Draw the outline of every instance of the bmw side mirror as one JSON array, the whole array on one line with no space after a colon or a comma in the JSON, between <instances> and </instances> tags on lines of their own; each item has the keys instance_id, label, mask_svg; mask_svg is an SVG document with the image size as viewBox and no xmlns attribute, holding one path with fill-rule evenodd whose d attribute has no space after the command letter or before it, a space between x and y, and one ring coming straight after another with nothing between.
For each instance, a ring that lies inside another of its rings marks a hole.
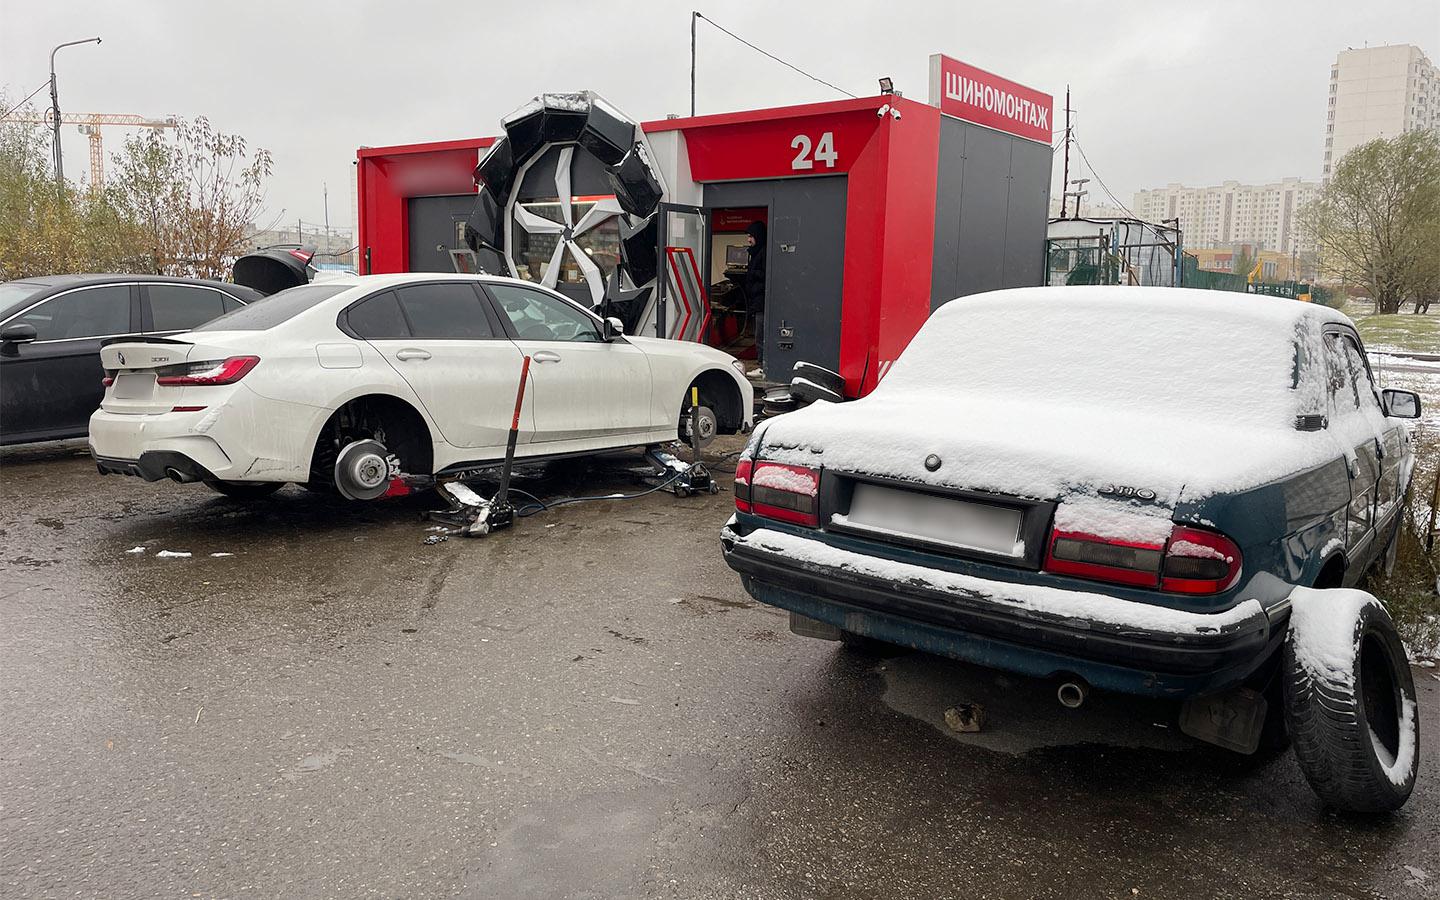
<instances>
[{"instance_id":1,"label":"bmw side mirror","mask_svg":"<svg viewBox=\"0 0 1440 900\"><path fill-rule=\"evenodd\" d=\"M7 344L18 344L34 342L38 336L35 326L25 323L8 326L0 334L0 343Z\"/></svg>"},{"instance_id":2,"label":"bmw side mirror","mask_svg":"<svg viewBox=\"0 0 1440 900\"><path fill-rule=\"evenodd\" d=\"M608 317L603 320L602 329L602 337L607 342L612 341L624 335L624 326L622 320L616 317Z\"/></svg>"},{"instance_id":3,"label":"bmw side mirror","mask_svg":"<svg viewBox=\"0 0 1440 900\"><path fill-rule=\"evenodd\" d=\"M1381 392L1385 414L1391 417L1409 419L1418 419L1421 414L1421 405L1419 396L1415 393L1410 391L1393 389L1386 389Z\"/></svg>"}]
</instances>

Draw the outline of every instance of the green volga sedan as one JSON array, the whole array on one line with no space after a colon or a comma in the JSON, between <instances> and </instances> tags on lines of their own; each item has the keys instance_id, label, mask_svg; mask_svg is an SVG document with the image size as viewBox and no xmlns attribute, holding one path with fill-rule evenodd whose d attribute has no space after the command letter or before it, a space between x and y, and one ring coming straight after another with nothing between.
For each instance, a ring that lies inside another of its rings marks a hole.
<instances>
[{"instance_id":1,"label":"green volga sedan","mask_svg":"<svg viewBox=\"0 0 1440 900\"><path fill-rule=\"evenodd\" d=\"M1393 561L1413 459L1407 421L1420 415L1418 396L1377 386L1354 325L1340 312L1290 300L1227 292L1135 287L1063 287L999 291L950 301L929 319L868 396L853 402L815 404L758 427L736 472L736 511L720 535L726 560L757 600L788 610L796 632L858 645L878 640L1054 681L1060 702L1078 708L1091 688L1178 700L1180 728L1195 737L1245 754L1291 741L1314 788L1330 804L1351 810L1390 811L1408 798L1419 762L1413 679L1396 631L1378 600L1353 588L1372 567Z\"/></svg>"}]
</instances>

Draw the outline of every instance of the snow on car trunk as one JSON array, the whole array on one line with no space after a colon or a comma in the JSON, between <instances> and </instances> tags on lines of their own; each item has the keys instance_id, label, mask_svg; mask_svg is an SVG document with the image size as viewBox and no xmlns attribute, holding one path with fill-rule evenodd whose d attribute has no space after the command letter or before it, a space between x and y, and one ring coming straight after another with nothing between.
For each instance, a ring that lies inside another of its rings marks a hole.
<instances>
[{"instance_id":1,"label":"snow on car trunk","mask_svg":"<svg viewBox=\"0 0 1440 900\"><path fill-rule=\"evenodd\" d=\"M1321 322L1347 320L1333 311L1278 298L1177 289L1064 287L1001 291L954 300L936 311L871 395L850 404L818 404L777 419L765 430L760 454L768 459L945 486L1045 499L1098 493L1151 499L1159 512L1180 499L1254 486L1337 453L1335 438L1326 432L1296 431L1296 415L1324 411L1323 383L1301 376L1308 359L1319 359ZM932 453L941 459L933 472L924 463Z\"/></svg>"}]
</instances>

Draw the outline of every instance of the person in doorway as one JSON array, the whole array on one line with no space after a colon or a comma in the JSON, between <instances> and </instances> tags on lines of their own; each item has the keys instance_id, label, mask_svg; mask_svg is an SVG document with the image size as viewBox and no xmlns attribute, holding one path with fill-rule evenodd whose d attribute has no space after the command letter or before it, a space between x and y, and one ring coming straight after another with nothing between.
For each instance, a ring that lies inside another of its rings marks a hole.
<instances>
[{"instance_id":1,"label":"person in doorway","mask_svg":"<svg viewBox=\"0 0 1440 900\"><path fill-rule=\"evenodd\" d=\"M757 368L749 373L749 377L758 380L764 378L764 348L765 338L764 319L766 280L766 264L767 244L765 223L757 221L748 225L746 239L748 258L743 284L747 306L753 325Z\"/></svg>"}]
</instances>

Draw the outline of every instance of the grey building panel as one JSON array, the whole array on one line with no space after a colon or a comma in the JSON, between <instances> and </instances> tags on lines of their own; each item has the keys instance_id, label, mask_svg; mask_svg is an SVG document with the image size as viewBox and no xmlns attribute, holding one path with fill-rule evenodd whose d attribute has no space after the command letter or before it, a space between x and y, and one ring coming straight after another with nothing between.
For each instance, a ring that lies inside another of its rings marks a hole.
<instances>
[{"instance_id":1,"label":"grey building panel","mask_svg":"<svg viewBox=\"0 0 1440 900\"><path fill-rule=\"evenodd\" d=\"M963 163L964 171L959 225L960 245L957 260L957 281L951 297L1005 287L1004 270L1004 250L1007 227L1011 138L998 132L961 123L965 130Z\"/></svg>"},{"instance_id":2,"label":"grey building panel","mask_svg":"<svg viewBox=\"0 0 1440 900\"><path fill-rule=\"evenodd\" d=\"M1016 138L1011 140L1011 162L1009 188L1009 202L1005 242L1004 287L1035 286L1043 284L1045 276L1045 243L1047 235L1049 196L1052 165L1052 153L1048 145Z\"/></svg>"},{"instance_id":3,"label":"grey building panel","mask_svg":"<svg viewBox=\"0 0 1440 900\"><path fill-rule=\"evenodd\" d=\"M965 132L960 122L942 117L940 134L934 245L932 259L932 310L941 303L959 294L960 227L960 214L964 182L964 144Z\"/></svg>"},{"instance_id":4,"label":"grey building panel","mask_svg":"<svg viewBox=\"0 0 1440 900\"><path fill-rule=\"evenodd\" d=\"M705 184L704 205L708 208L763 206L768 208L767 286L765 304L765 369L776 376L788 376L794 362L804 360L835 369L839 364L847 189L845 175Z\"/></svg>"},{"instance_id":5,"label":"grey building panel","mask_svg":"<svg viewBox=\"0 0 1440 900\"><path fill-rule=\"evenodd\" d=\"M1004 288L1042 284L1050 181L1051 156L1050 147L944 116L941 120L931 300L932 309L957 296Z\"/></svg>"}]
</instances>

